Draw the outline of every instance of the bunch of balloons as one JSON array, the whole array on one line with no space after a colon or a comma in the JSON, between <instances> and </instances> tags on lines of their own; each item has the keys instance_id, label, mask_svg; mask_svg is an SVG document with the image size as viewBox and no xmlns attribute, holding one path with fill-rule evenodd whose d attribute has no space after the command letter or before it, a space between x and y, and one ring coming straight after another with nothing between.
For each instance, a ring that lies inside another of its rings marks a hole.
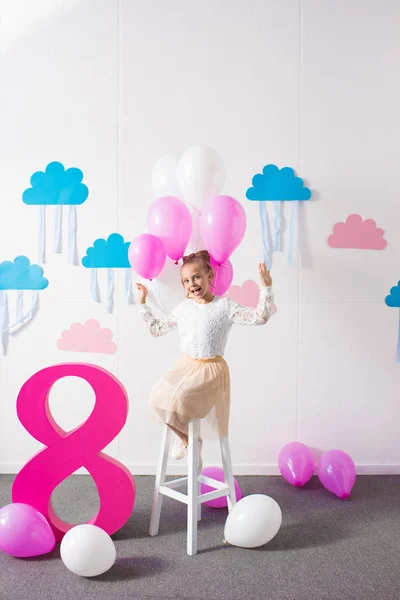
<instances>
[{"instance_id":1,"label":"bunch of balloons","mask_svg":"<svg viewBox=\"0 0 400 600\"><path fill-rule=\"evenodd\" d=\"M50 525L44 516L32 506L22 503L13 503L0 508L0 550L14 557L22 558L33 557L49 553L54 550L56 543L55 537ZM102 529L94 525L88 524L82 524L71 528L62 539L60 549L61 558L64 564L71 572L84 577L91 577L99 575L107 571L114 565L116 557L116 549L111 537Z\"/></svg>"},{"instance_id":2,"label":"bunch of balloons","mask_svg":"<svg viewBox=\"0 0 400 600\"><path fill-rule=\"evenodd\" d=\"M342 499L347 499L350 495L356 479L356 472L355 465L351 457L345 452L341 450L335 449L322 454L318 463L318 476L322 484L326 489ZM299 442L291 442L283 447L279 455L278 462L280 472L284 479L296 487L302 487L309 481L314 473L315 463L313 455L310 449L305 445Z\"/></svg>"},{"instance_id":3,"label":"bunch of balloons","mask_svg":"<svg viewBox=\"0 0 400 600\"><path fill-rule=\"evenodd\" d=\"M140 235L131 242L128 255L131 266L140 277L147 280L159 279L160 286L153 286L153 290L159 293L163 286L168 286L178 279L176 266L184 254L207 248L211 256L215 277L213 282L215 295L223 295L231 285L233 277L233 269L229 258L242 241L246 228L246 216L243 206L233 197L220 194L224 185L226 176L223 161L216 151L206 146L193 146L186 150L182 156L172 153L166 154L156 163L152 174L153 186L156 198L147 215L147 232ZM162 299L168 303L168 299L164 294ZM160 306L168 311L170 306Z\"/></svg>"}]
</instances>

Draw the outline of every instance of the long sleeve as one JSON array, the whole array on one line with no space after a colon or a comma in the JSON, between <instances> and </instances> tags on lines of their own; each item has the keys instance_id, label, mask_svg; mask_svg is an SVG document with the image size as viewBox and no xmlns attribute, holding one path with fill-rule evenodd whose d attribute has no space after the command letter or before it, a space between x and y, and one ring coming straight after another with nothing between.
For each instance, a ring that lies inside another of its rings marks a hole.
<instances>
[{"instance_id":1,"label":"long sleeve","mask_svg":"<svg viewBox=\"0 0 400 600\"><path fill-rule=\"evenodd\" d=\"M146 325L150 332L153 337L159 337L165 334L174 329L177 325L177 320L174 312L166 318L161 320L156 317L151 307L147 304L138 305L138 309Z\"/></svg>"},{"instance_id":2,"label":"long sleeve","mask_svg":"<svg viewBox=\"0 0 400 600\"><path fill-rule=\"evenodd\" d=\"M273 314L274 304L274 296L272 291L272 287L262 287L260 290L259 302L256 308L248 307L243 306L235 302L231 301L231 305L229 317L231 322L235 324L248 325L262 325L266 323Z\"/></svg>"}]
</instances>

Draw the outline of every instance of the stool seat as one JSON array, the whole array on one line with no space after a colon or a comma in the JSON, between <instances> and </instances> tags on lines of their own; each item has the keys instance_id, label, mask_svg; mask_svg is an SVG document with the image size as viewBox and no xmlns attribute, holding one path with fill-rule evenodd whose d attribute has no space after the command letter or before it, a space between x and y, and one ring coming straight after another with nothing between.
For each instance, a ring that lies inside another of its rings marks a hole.
<instances>
[{"instance_id":1,"label":"stool seat","mask_svg":"<svg viewBox=\"0 0 400 600\"><path fill-rule=\"evenodd\" d=\"M188 441L188 476L179 478L168 482L165 481L168 463L169 448L172 431L166 424L164 427L155 484L149 534L153 536L158 535L163 496L168 496L187 505L187 554L192 555L197 554L197 525L201 518L201 507L202 503L227 495L228 508L229 512L236 501L236 499L229 444L228 438L220 438L220 444L225 483L202 475L198 475L199 443L198 439L200 433L201 419L196 419L189 422ZM201 484L205 484L216 489L201 495ZM177 490L182 487L187 484L187 495Z\"/></svg>"}]
</instances>

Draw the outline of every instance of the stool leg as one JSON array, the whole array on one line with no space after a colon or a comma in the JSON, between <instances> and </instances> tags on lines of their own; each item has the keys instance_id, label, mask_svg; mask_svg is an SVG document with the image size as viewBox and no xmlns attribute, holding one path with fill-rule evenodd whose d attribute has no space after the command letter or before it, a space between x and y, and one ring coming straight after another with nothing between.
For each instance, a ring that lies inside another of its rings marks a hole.
<instances>
[{"instance_id":1,"label":"stool leg","mask_svg":"<svg viewBox=\"0 0 400 600\"><path fill-rule=\"evenodd\" d=\"M229 487L229 494L227 497L228 503L228 507L229 513L235 503L236 505L236 498L233 473L231 459L229 441L227 437L220 440L220 445L223 465L225 481Z\"/></svg>"},{"instance_id":2,"label":"stool leg","mask_svg":"<svg viewBox=\"0 0 400 600\"><path fill-rule=\"evenodd\" d=\"M188 467L188 493L187 522L187 552L189 555L193 555L197 554L197 525L198 513L197 504L198 482L198 423L197 419L189 422Z\"/></svg>"},{"instance_id":3,"label":"stool leg","mask_svg":"<svg viewBox=\"0 0 400 600\"><path fill-rule=\"evenodd\" d=\"M170 435L171 431L169 427L165 425L162 439L159 459L156 476L155 485L153 496L153 501L149 533L152 537L158 535L163 495L159 493L160 486L164 485L166 473L168 458Z\"/></svg>"}]
</instances>

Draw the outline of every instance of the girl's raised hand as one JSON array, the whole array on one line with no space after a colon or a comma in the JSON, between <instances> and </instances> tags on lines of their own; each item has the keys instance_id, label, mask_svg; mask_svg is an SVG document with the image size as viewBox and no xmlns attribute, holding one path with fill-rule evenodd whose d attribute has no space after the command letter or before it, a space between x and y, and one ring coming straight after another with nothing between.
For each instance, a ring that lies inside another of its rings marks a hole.
<instances>
[{"instance_id":1,"label":"girl's raised hand","mask_svg":"<svg viewBox=\"0 0 400 600\"><path fill-rule=\"evenodd\" d=\"M146 287L140 283L136 283L137 292L136 296L136 300L137 304L145 304L146 302L148 291Z\"/></svg>"},{"instance_id":2,"label":"girl's raised hand","mask_svg":"<svg viewBox=\"0 0 400 600\"><path fill-rule=\"evenodd\" d=\"M259 264L259 275L262 286L268 287L272 286L272 278L269 270L267 270L265 262Z\"/></svg>"}]
</instances>

